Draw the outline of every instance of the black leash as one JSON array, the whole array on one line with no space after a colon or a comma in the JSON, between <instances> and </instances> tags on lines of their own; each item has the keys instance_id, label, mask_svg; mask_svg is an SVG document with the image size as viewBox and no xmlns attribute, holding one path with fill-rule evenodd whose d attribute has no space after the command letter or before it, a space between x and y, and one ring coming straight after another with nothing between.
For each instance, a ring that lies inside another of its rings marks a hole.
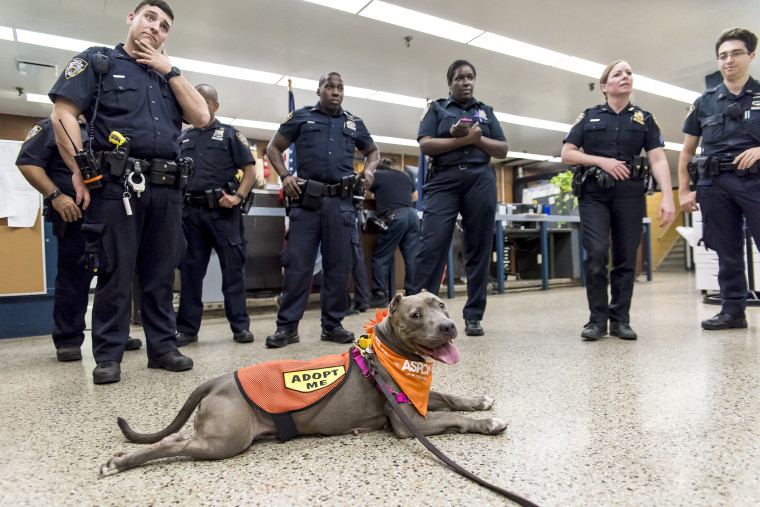
<instances>
[{"instance_id":1,"label":"black leash","mask_svg":"<svg viewBox=\"0 0 760 507\"><path fill-rule=\"evenodd\" d=\"M381 390L391 405L393 409L407 427L427 449L456 472L463 476L468 478L484 487L500 494L512 501L523 507L539 507L538 505L528 500L484 480L465 469L450 459L423 435L413 424L406 414L402 411L397 402L387 389L381 389ZM367 362L371 376L378 386L388 386L377 373L371 355L366 355Z\"/></svg>"}]
</instances>

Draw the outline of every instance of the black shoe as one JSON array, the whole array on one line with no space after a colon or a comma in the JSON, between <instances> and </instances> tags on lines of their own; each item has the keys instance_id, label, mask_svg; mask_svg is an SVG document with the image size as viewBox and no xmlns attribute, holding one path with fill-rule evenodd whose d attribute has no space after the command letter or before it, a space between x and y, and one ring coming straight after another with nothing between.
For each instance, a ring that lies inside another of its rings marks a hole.
<instances>
[{"instance_id":1,"label":"black shoe","mask_svg":"<svg viewBox=\"0 0 760 507\"><path fill-rule=\"evenodd\" d=\"M192 369L193 365L192 359L183 355L179 350L174 349L155 359L149 359L148 364L148 368L162 368L173 372L177 372Z\"/></svg>"},{"instance_id":2,"label":"black shoe","mask_svg":"<svg viewBox=\"0 0 760 507\"><path fill-rule=\"evenodd\" d=\"M80 347L61 347L56 350L57 360L61 362L65 362L78 361L82 359Z\"/></svg>"},{"instance_id":3,"label":"black shoe","mask_svg":"<svg viewBox=\"0 0 760 507\"><path fill-rule=\"evenodd\" d=\"M277 328L274 334L267 337L265 343L267 348L281 348L293 343L298 343L300 340L297 329L289 330L282 328Z\"/></svg>"},{"instance_id":4,"label":"black shoe","mask_svg":"<svg viewBox=\"0 0 760 507\"><path fill-rule=\"evenodd\" d=\"M125 350L129 351L136 350L140 349L142 346L142 341L139 339L129 337L127 341L125 346Z\"/></svg>"},{"instance_id":5,"label":"black shoe","mask_svg":"<svg viewBox=\"0 0 760 507\"><path fill-rule=\"evenodd\" d=\"M609 334L617 337L624 340L636 340L637 336L636 332L632 329L628 323L612 321L611 320L609 328Z\"/></svg>"},{"instance_id":6,"label":"black shoe","mask_svg":"<svg viewBox=\"0 0 760 507\"><path fill-rule=\"evenodd\" d=\"M359 312L364 312L369 309L369 304L367 303L358 303L360 304L355 303L353 309L358 311Z\"/></svg>"},{"instance_id":7,"label":"black shoe","mask_svg":"<svg viewBox=\"0 0 760 507\"><path fill-rule=\"evenodd\" d=\"M120 380L120 363L113 361L105 361L97 364L96 368L93 371L93 384L105 384L119 382Z\"/></svg>"},{"instance_id":8,"label":"black shoe","mask_svg":"<svg viewBox=\"0 0 760 507\"><path fill-rule=\"evenodd\" d=\"M355 315L359 313L359 310L353 307L349 307L346 311L345 315L347 316L351 315Z\"/></svg>"},{"instance_id":9,"label":"black shoe","mask_svg":"<svg viewBox=\"0 0 760 507\"><path fill-rule=\"evenodd\" d=\"M389 299L386 293L379 291L372 291L369 302L367 306L375 308L386 308L389 303Z\"/></svg>"},{"instance_id":10,"label":"black shoe","mask_svg":"<svg viewBox=\"0 0 760 507\"><path fill-rule=\"evenodd\" d=\"M743 329L748 327L747 322L744 316L733 316L722 312L709 319L702 321L701 326L703 329L710 330L722 330L734 328L739 328Z\"/></svg>"},{"instance_id":11,"label":"black shoe","mask_svg":"<svg viewBox=\"0 0 760 507\"><path fill-rule=\"evenodd\" d=\"M190 343L197 342L198 338L197 334L188 334L180 332L176 332L175 336L177 345L177 347L182 347L187 345Z\"/></svg>"},{"instance_id":12,"label":"black shoe","mask_svg":"<svg viewBox=\"0 0 760 507\"><path fill-rule=\"evenodd\" d=\"M341 344L353 343L354 339L354 333L349 331L345 329L340 325L330 330L323 327L322 329L321 340L325 341L329 341Z\"/></svg>"},{"instance_id":13,"label":"black shoe","mask_svg":"<svg viewBox=\"0 0 760 507\"><path fill-rule=\"evenodd\" d=\"M250 343L254 341L254 335L248 330L244 330L233 334L233 340L238 343Z\"/></svg>"},{"instance_id":14,"label":"black shoe","mask_svg":"<svg viewBox=\"0 0 760 507\"><path fill-rule=\"evenodd\" d=\"M584 341L595 341L603 337L607 334L607 324L605 323L590 322L585 325L581 335Z\"/></svg>"},{"instance_id":15,"label":"black shoe","mask_svg":"<svg viewBox=\"0 0 760 507\"><path fill-rule=\"evenodd\" d=\"M465 334L469 336L479 336L484 335L484 331L481 325L479 320L465 320Z\"/></svg>"}]
</instances>

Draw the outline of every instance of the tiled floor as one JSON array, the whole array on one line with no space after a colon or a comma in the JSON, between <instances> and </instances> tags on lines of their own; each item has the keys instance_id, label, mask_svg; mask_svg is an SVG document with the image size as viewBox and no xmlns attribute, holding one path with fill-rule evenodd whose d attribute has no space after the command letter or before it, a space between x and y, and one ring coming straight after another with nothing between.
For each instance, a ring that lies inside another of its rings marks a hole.
<instances>
[{"instance_id":1,"label":"tiled floor","mask_svg":"<svg viewBox=\"0 0 760 507\"><path fill-rule=\"evenodd\" d=\"M497 400L492 413L512 423L502 436L450 435L430 437L448 455L475 474L544 506L637 505L760 505L760 308L748 310L749 331L711 332L700 330L699 321L717 313L718 307L703 305L690 274L664 273L636 285L631 324L641 337L633 343L610 337L588 344L578 337L587 316L584 289L575 287L490 296L483 337L464 337L462 318L456 318L461 335L456 341L463 359L455 366L436 365L433 387L443 391L489 394ZM264 349L264 337L274 330L274 314L253 315L254 344L235 344L224 319L205 320L198 343L182 349L196 361L193 371L178 373L147 369L144 349L125 353L120 384L96 386L91 383L92 355L87 349L82 363L57 363L49 337L0 340L0 474L0 505L203 505L503 505L503 499L449 470L414 440L399 440L388 430L362 435L261 443L235 458L215 463L169 459L101 479L98 468L115 452L136 447L125 441L116 424L116 416L125 416L137 431L154 432L168 424L193 388L205 380L251 364L283 358L308 359L342 351L346 347L319 341L319 312L310 309L300 327L301 343L278 350ZM358 332L367 313L345 319L346 327ZM448 302L454 316L461 316L463 296ZM189 423L182 433L193 432Z\"/></svg>"}]
</instances>

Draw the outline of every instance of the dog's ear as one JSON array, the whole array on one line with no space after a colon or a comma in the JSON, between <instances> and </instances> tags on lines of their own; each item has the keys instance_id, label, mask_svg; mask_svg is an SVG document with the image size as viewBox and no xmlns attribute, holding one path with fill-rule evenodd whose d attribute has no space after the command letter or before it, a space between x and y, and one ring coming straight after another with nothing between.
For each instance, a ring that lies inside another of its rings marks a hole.
<instances>
[{"instance_id":1,"label":"dog's ear","mask_svg":"<svg viewBox=\"0 0 760 507\"><path fill-rule=\"evenodd\" d=\"M398 292L391 301L388 308L389 310L389 314L393 314L397 311L401 301L403 297L402 293Z\"/></svg>"}]
</instances>

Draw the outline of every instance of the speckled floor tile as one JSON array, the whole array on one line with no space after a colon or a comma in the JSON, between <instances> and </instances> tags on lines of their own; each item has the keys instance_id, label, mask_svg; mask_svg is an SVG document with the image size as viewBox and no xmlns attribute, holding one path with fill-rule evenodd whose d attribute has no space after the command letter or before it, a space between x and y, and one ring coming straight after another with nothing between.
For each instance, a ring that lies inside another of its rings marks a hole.
<instances>
[{"instance_id":1,"label":"speckled floor tile","mask_svg":"<svg viewBox=\"0 0 760 507\"><path fill-rule=\"evenodd\" d=\"M760 505L760 308L748 308L749 329L720 332L702 331L698 323L718 312L718 307L703 305L690 274L663 273L636 285L631 322L640 339L631 343L609 336L597 342L582 342L579 335L587 316L584 288L573 287L489 296L483 337L466 337L460 317L464 296L447 302L462 334L456 341L463 358L457 366L436 365L433 386L438 390L469 394L488 394L497 400L491 413L510 422L508 430L500 436L438 435L430 439L455 461L485 479L544 506L697 506ZM57 363L50 337L0 340L0 469L0 505L502 505L508 502L449 470L415 440L398 440L389 430L360 435L259 443L233 459L208 463L168 458L111 477L99 478L98 468L115 452L136 447L125 441L116 424L116 416L125 416L136 431L156 431L169 423L191 391L201 382L251 364L285 358L308 359L342 351L346 346L319 341L319 311L309 310L300 328L301 342L283 349L265 350L263 339L275 329L273 312L252 315L253 344L235 344L225 319L204 319L199 341L182 349L196 362L193 371L178 373L147 369L144 349L124 354L121 383L96 387L90 380L95 361L85 347L83 362ZM357 333L369 313L347 317L343 325ZM192 434L192 418L182 433ZM132 336L142 337L138 327Z\"/></svg>"}]
</instances>

